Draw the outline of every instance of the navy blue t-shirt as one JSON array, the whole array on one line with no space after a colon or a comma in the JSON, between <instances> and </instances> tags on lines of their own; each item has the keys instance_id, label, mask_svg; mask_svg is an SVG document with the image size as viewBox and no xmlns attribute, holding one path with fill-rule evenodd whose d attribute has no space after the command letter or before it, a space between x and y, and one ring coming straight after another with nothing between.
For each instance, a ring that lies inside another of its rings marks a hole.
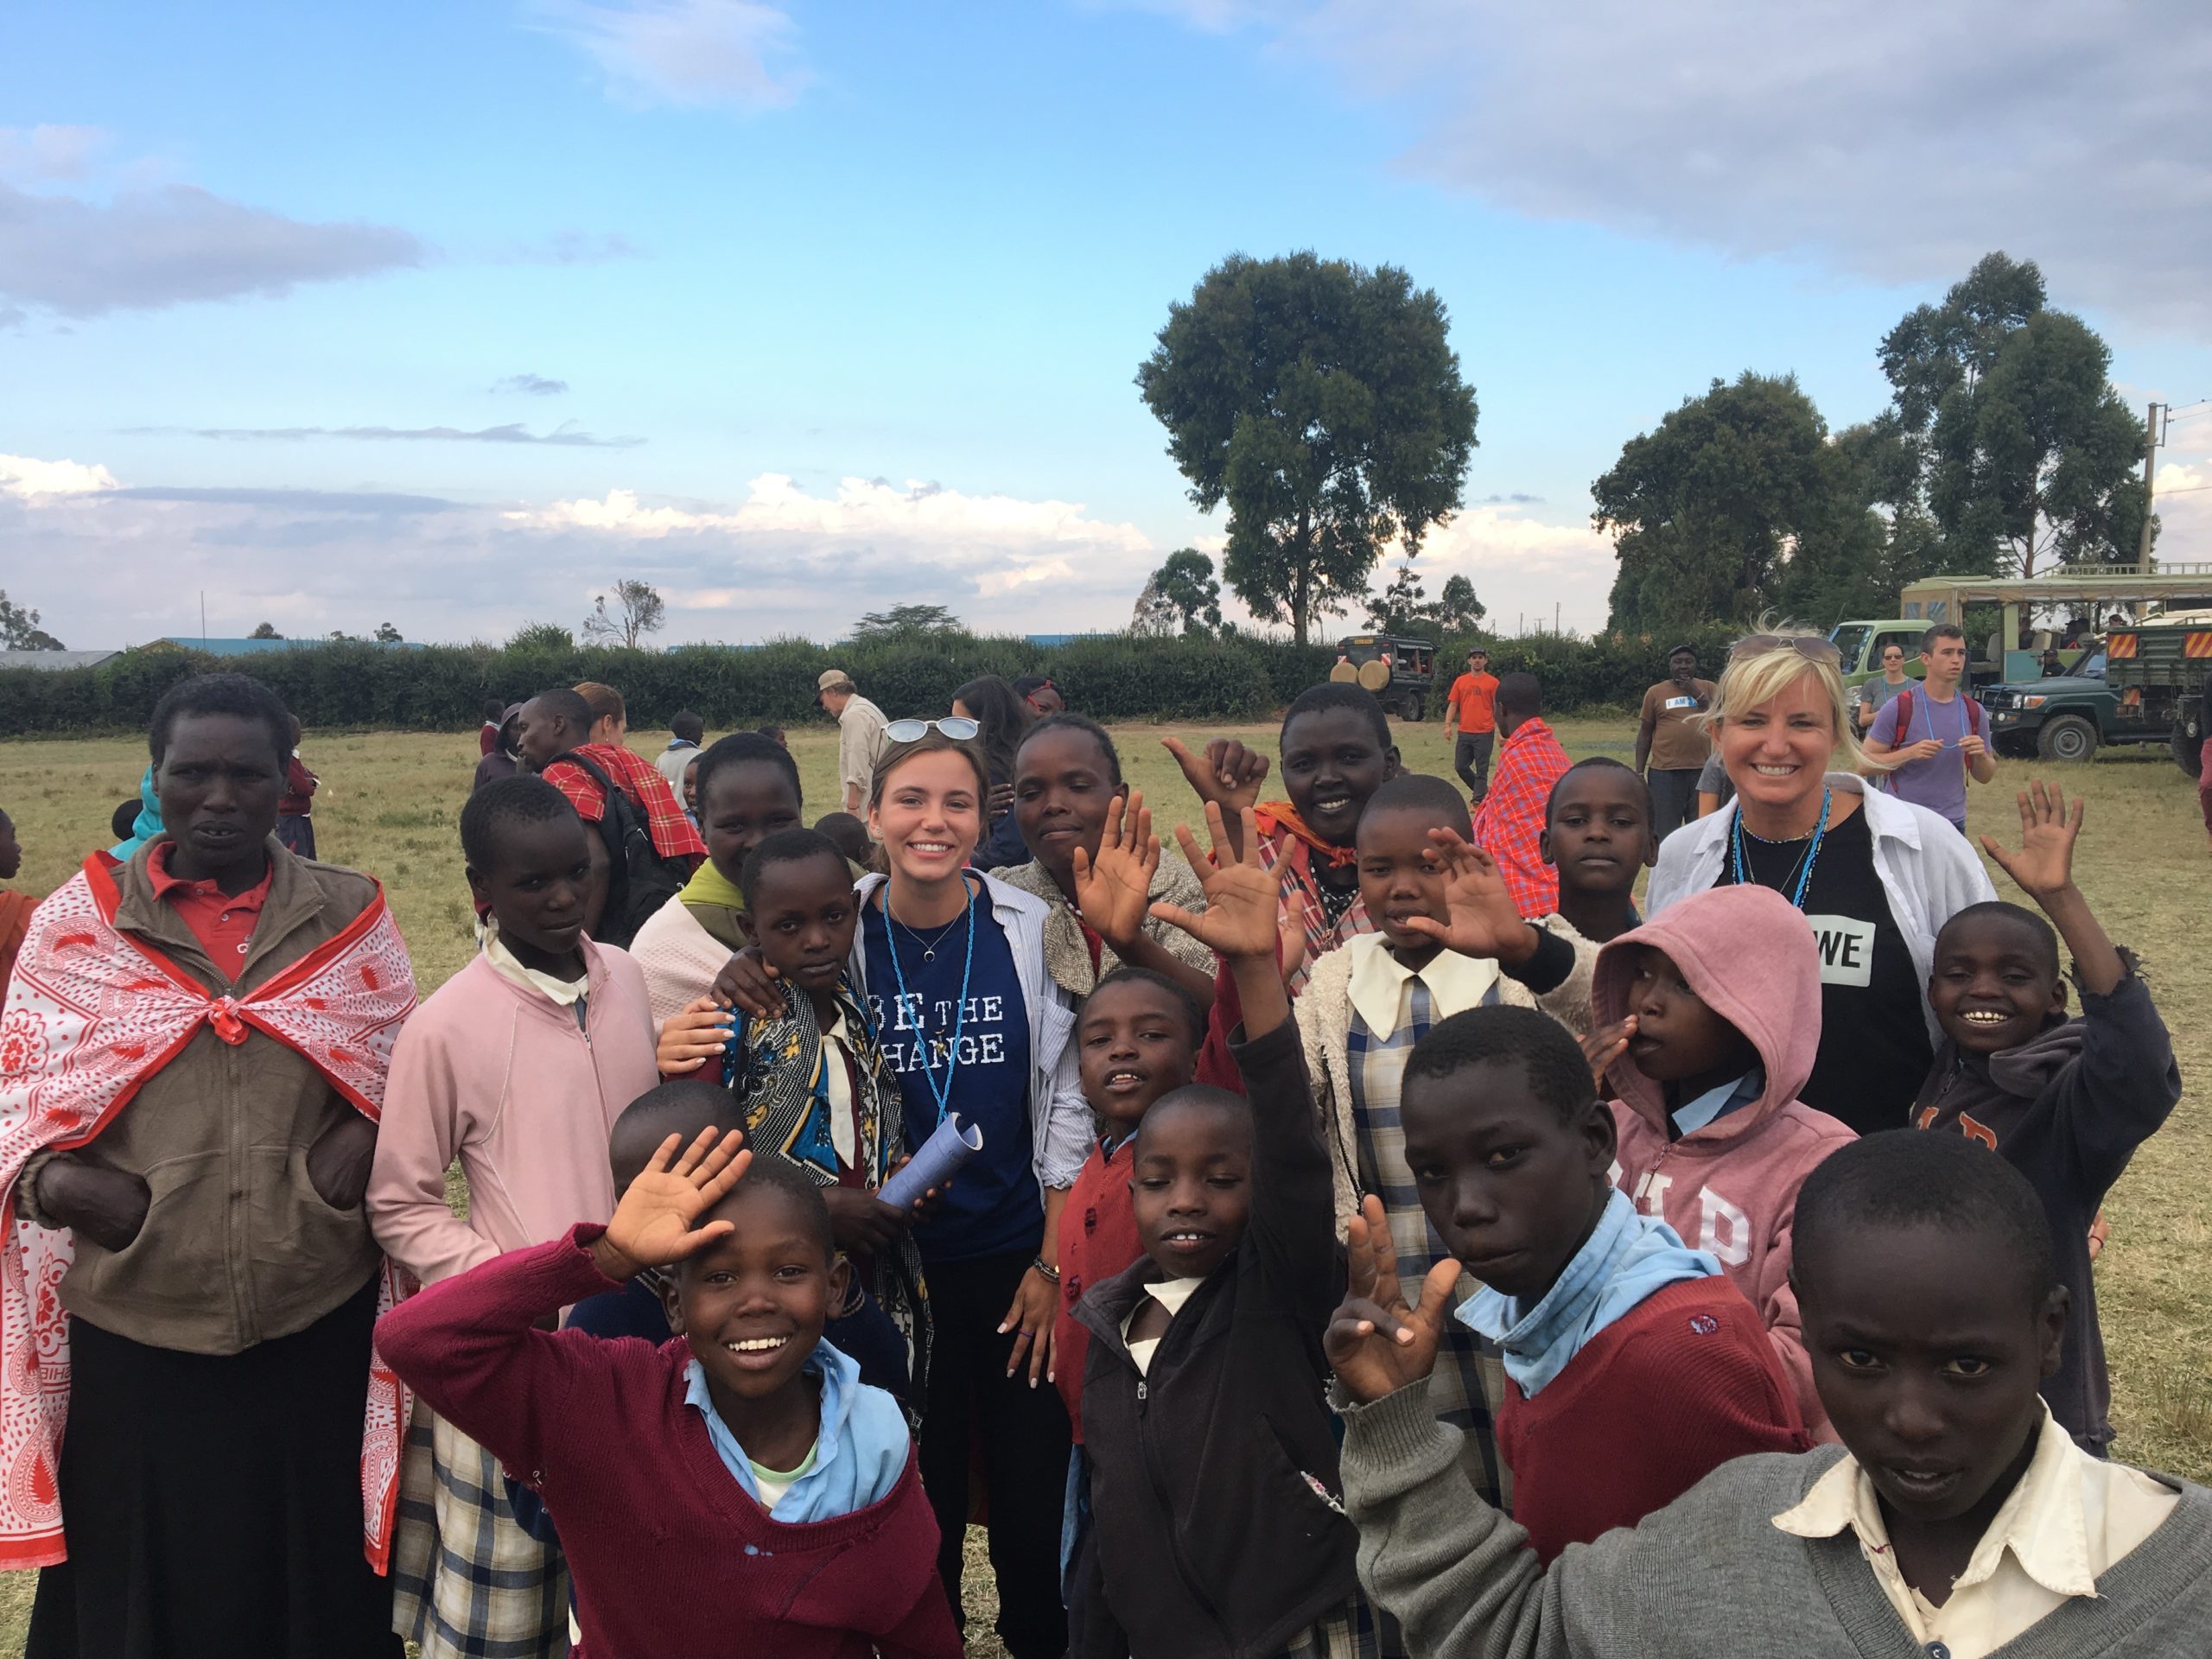
<instances>
[{"instance_id":1,"label":"navy blue t-shirt","mask_svg":"<svg viewBox=\"0 0 2212 1659\"><path fill-rule=\"evenodd\" d=\"M899 1080L908 1147L918 1149L937 1129L940 1113L924 1064L942 1088L951 1068L946 1109L981 1128L984 1144L944 1192L935 1217L915 1226L914 1237L925 1264L1038 1249L1045 1217L1035 1177L1028 1107L1031 1062L1027 1014L1010 945L984 897L973 899L974 957L967 968L965 1010L961 1008L963 966L968 957L968 919L916 932L886 920L879 887L863 909L868 998L886 1058Z\"/></svg>"}]
</instances>

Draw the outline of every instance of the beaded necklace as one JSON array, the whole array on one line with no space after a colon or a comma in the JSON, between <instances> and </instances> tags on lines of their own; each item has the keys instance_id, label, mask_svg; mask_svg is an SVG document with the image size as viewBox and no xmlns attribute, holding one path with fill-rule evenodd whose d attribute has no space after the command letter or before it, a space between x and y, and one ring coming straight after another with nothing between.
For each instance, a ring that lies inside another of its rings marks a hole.
<instances>
[{"instance_id":1,"label":"beaded necklace","mask_svg":"<svg viewBox=\"0 0 2212 1659\"><path fill-rule=\"evenodd\" d=\"M1786 893L1793 906L1802 911L1807 891L1830 817L1834 791L1825 788L1821 815L1796 874L1796 887ZM1743 816L1740 804L1732 826L1732 875L1736 885L1764 885L1757 880L1756 873L1749 873L1744 850ZM1788 887L1790 878L1786 873L1777 891Z\"/></svg>"}]
</instances>

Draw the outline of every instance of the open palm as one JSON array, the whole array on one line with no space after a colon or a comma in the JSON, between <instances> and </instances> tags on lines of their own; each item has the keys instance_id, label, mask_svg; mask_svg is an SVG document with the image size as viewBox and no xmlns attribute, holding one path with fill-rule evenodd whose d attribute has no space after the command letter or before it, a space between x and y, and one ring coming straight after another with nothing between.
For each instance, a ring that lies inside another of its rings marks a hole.
<instances>
[{"instance_id":1,"label":"open palm","mask_svg":"<svg viewBox=\"0 0 2212 1659\"><path fill-rule=\"evenodd\" d=\"M1126 944L1134 942L1147 913L1151 887L1160 864L1161 849L1141 792L1135 791L1109 806L1096 859L1077 848L1072 863L1076 902L1084 921L1119 952Z\"/></svg>"},{"instance_id":2,"label":"open palm","mask_svg":"<svg viewBox=\"0 0 2212 1659\"><path fill-rule=\"evenodd\" d=\"M2017 797L2021 819L2021 849L2012 853L1991 836L1981 836L1981 844L1990 855L2029 895L2039 898L2062 891L2072 884L2071 867L2075 846L2084 820L2086 802L2077 797L2069 817L2062 790L2050 788L2038 779Z\"/></svg>"},{"instance_id":3,"label":"open palm","mask_svg":"<svg viewBox=\"0 0 2212 1659\"><path fill-rule=\"evenodd\" d=\"M1474 957L1509 957L1522 943L1529 930L1509 892L1494 857L1485 849L1471 843L1450 829L1430 830L1434 854L1448 869L1445 891L1447 920L1441 924L1428 917L1408 917L1404 925L1428 936L1454 952Z\"/></svg>"},{"instance_id":4,"label":"open palm","mask_svg":"<svg viewBox=\"0 0 2212 1659\"><path fill-rule=\"evenodd\" d=\"M1166 903L1150 906L1150 915L1192 935L1223 957L1276 957L1281 944L1279 931L1280 884L1277 876L1262 866L1254 812L1248 807L1242 813L1243 833L1241 848L1232 851L1224 814L1217 804L1209 802L1205 809L1213 853L1201 853L1188 826L1178 826L1175 833L1180 847L1199 880L1208 908L1196 914Z\"/></svg>"},{"instance_id":5,"label":"open palm","mask_svg":"<svg viewBox=\"0 0 2212 1659\"><path fill-rule=\"evenodd\" d=\"M734 1228L726 1217L697 1227L697 1221L736 1185L751 1161L752 1153L741 1149L744 1135L735 1129L721 1135L709 1128L679 1153L680 1137L671 1135L624 1192L601 1242L627 1266L629 1272L609 1277L629 1277L639 1270L665 1266L689 1257Z\"/></svg>"}]
</instances>

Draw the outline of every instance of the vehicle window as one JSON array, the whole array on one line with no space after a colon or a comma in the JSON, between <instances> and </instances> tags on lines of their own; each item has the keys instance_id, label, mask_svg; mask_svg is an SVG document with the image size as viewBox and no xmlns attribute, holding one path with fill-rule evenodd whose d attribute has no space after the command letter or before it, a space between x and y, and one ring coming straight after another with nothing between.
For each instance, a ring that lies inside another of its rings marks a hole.
<instances>
[{"instance_id":1,"label":"vehicle window","mask_svg":"<svg viewBox=\"0 0 2212 1659\"><path fill-rule=\"evenodd\" d=\"M2081 677L2101 679L2107 677L2107 654L2101 652L2088 659L2077 669L2076 673Z\"/></svg>"},{"instance_id":2,"label":"vehicle window","mask_svg":"<svg viewBox=\"0 0 2212 1659\"><path fill-rule=\"evenodd\" d=\"M1921 635L1920 631L1904 631L1891 630L1882 632L1875 643L1870 660L1871 664L1878 668L1881 652L1892 643L1904 647L1907 669L1910 670L1917 658Z\"/></svg>"},{"instance_id":3,"label":"vehicle window","mask_svg":"<svg viewBox=\"0 0 2212 1659\"><path fill-rule=\"evenodd\" d=\"M1864 624L1845 624L1838 626L1832 632L1831 640L1840 652L1846 673L1853 671L1862 666L1861 653L1871 629Z\"/></svg>"}]
</instances>

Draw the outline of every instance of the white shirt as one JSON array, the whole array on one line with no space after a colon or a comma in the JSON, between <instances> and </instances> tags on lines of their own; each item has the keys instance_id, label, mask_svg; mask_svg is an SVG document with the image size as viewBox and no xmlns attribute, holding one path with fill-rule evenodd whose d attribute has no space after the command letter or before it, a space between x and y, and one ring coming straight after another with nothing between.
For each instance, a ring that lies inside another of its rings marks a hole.
<instances>
[{"instance_id":1,"label":"white shirt","mask_svg":"<svg viewBox=\"0 0 2212 1659\"><path fill-rule=\"evenodd\" d=\"M1936 1605L1907 1582L1897 1565L1872 1481L1848 1452L1821 1477L1798 1505L1771 1519L1776 1528L1807 1538L1835 1536L1848 1528L1856 1534L1864 1559L1916 1642L1924 1648L1940 1641L1955 1659L1983 1659L2075 1598L2096 1598L2096 1580L2148 1537L2167 1518L2180 1494L2138 1469L2096 1459L2082 1451L2044 1408L2037 1446L2029 1467L1996 1514L1943 1604Z\"/></svg>"},{"instance_id":2,"label":"white shirt","mask_svg":"<svg viewBox=\"0 0 2212 1659\"><path fill-rule=\"evenodd\" d=\"M584 997L588 985L588 972L571 981L526 968L500 940L496 918L487 916L480 925L480 935L486 957L494 970L511 982L546 996L562 1008L572 1007Z\"/></svg>"},{"instance_id":3,"label":"white shirt","mask_svg":"<svg viewBox=\"0 0 2212 1659\"><path fill-rule=\"evenodd\" d=\"M823 1065L833 1147L842 1167L857 1170L859 1155L857 1128L848 1058L853 1048L846 1015L841 1010L835 1026L823 1032L819 1063Z\"/></svg>"},{"instance_id":4,"label":"white shirt","mask_svg":"<svg viewBox=\"0 0 2212 1659\"><path fill-rule=\"evenodd\" d=\"M1393 1035L1409 1002L1407 987L1418 979L1431 993L1436 1022L1480 1005L1501 976L1498 965L1493 959L1475 958L1442 949L1421 969L1408 968L1394 955L1382 934L1374 933L1356 936L1343 947L1351 953L1348 997L1370 1033L1381 1039Z\"/></svg>"},{"instance_id":5,"label":"white shirt","mask_svg":"<svg viewBox=\"0 0 2212 1659\"><path fill-rule=\"evenodd\" d=\"M1166 1308L1171 1319L1179 1314L1192 1294L1205 1281L1201 1277L1186 1277L1146 1284L1146 1293ZM1142 1376L1147 1375L1151 1361L1163 1337L1128 1340L1127 1333L1144 1304L1140 1302L1123 1320L1122 1332L1131 1357Z\"/></svg>"}]
</instances>

